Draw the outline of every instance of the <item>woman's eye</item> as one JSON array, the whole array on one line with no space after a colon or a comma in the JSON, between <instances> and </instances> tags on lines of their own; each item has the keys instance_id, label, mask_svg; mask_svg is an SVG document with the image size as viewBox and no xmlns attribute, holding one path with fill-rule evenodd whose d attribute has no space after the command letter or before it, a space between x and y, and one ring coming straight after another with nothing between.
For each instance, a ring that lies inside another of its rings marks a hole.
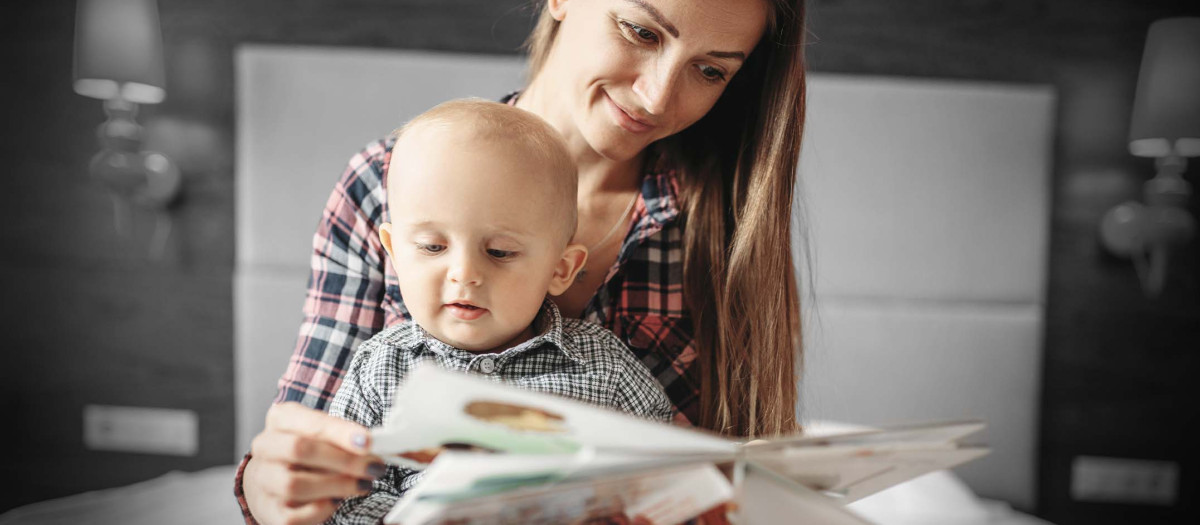
<instances>
[{"instance_id":1,"label":"woman's eye","mask_svg":"<svg viewBox=\"0 0 1200 525\"><path fill-rule=\"evenodd\" d=\"M436 254L440 253L445 250L445 245L427 244L423 244L419 243L415 246L417 246L418 251L429 254Z\"/></svg>"},{"instance_id":2,"label":"woman's eye","mask_svg":"<svg viewBox=\"0 0 1200 525\"><path fill-rule=\"evenodd\" d=\"M725 75L721 70L714 67L705 65L699 68L701 73L705 79L714 82L720 82L725 80Z\"/></svg>"},{"instance_id":3,"label":"woman's eye","mask_svg":"<svg viewBox=\"0 0 1200 525\"><path fill-rule=\"evenodd\" d=\"M498 259L504 259L512 257L515 253L514 251L506 250L488 249L487 253L491 256Z\"/></svg>"},{"instance_id":4,"label":"woman's eye","mask_svg":"<svg viewBox=\"0 0 1200 525\"><path fill-rule=\"evenodd\" d=\"M630 34L635 38L646 43L657 43L659 39L657 34L647 28L625 21L620 21L621 26Z\"/></svg>"}]
</instances>

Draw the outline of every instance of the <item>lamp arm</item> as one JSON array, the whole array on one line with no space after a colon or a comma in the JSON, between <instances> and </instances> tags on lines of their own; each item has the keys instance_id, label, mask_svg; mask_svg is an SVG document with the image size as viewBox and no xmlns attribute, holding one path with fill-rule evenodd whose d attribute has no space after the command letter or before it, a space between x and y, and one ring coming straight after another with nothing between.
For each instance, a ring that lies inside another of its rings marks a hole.
<instances>
[{"instance_id":1,"label":"lamp arm","mask_svg":"<svg viewBox=\"0 0 1200 525\"><path fill-rule=\"evenodd\" d=\"M1133 261L1143 290L1149 298L1156 298L1161 294L1165 284L1170 255L1169 247L1162 244L1156 244L1143 251L1134 254Z\"/></svg>"}]
</instances>

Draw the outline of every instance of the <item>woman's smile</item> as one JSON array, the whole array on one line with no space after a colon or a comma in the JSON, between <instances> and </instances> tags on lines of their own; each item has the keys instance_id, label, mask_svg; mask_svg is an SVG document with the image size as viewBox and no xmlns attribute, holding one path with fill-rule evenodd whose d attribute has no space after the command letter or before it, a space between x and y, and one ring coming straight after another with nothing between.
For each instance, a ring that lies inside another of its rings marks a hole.
<instances>
[{"instance_id":1,"label":"woman's smile","mask_svg":"<svg viewBox=\"0 0 1200 525\"><path fill-rule=\"evenodd\" d=\"M577 300L572 312L611 312L594 328L620 349L667 365L664 372L636 367L638 377L671 396L677 421L738 438L789 434L799 429L796 413L803 355L800 290L793 255L793 196L805 113L805 3L801 0L544 0L528 42L530 79L513 102L531 115L520 127L481 117L487 131L443 125L461 118L444 113L401 140L396 133L353 156L329 200L314 239L309 296L292 361L278 385L293 402L274 405L239 470L234 489L246 521L324 523L335 513L380 512L354 517L377 522L384 509L345 499L406 481L372 454L369 416L385 412L387 400L361 389L404 381L402 367L367 365L381 354L355 349L404 312L430 336L469 353L499 353L534 338L534 321L548 298L567 291L588 259L586 246L562 241L577 232L626 232L627 243L595 265L619 270L619 277ZM603 209L621 189L637 190L653 207L655 234ZM562 373L583 366L572 351L566 359L543 359L537 369L508 366L507 377ZM681 322L661 316L665 308L697 320L702 311L709 322ZM725 184L750 176L766 191L750 191L745 184ZM480 360L480 371L499 372L498 362ZM713 378L703 385L688 380L695 372ZM383 210L394 223L375 220L374 210ZM738 203L738 220L733 222L728 203ZM371 344L391 345L391 338L380 337ZM695 133L678 134L699 122Z\"/></svg>"},{"instance_id":2,"label":"woman's smile","mask_svg":"<svg viewBox=\"0 0 1200 525\"><path fill-rule=\"evenodd\" d=\"M602 90L603 98L606 108L610 116L618 126L632 133L639 134L648 132L654 129L654 125L642 119L636 118L628 111L618 104L609 96L607 92Z\"/></svg>"},{"instance_id":3,"label":"woman's smile","mask_svg":"<svg viewBox=\"0 0 1200 525\"><path fill-rule=\"evenodd\" d=\"M552 123L566 137L582 173L596 167L603 171L618 165L624 174L629 166L639 166L639 154L652 143L686 129L706 115L763 36L770 5L762 0L637 0L565 1L549 0L547 18L557 25L557 35L540 59L546 61L516 104L536 113Z\"/></svg>"}]
</instances>

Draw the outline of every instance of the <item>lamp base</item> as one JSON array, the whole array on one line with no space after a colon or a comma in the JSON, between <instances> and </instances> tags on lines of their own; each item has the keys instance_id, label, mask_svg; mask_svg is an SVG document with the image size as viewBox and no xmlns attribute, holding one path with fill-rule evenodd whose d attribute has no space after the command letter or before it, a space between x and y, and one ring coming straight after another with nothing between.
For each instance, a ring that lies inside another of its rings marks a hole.
<instances>
[{"instance_id":1,"label":"lamp base","mask_svg":"<svg viewBox=\"0 0 1200 525\"><path fill-rule=\"evenodd\" d=\"M120 98L105 100L104 108L108 119L97 128L98 138L102 148L89 162L89 173L111 192L114 202L114 226L118 233L123 235L129 232L130 207L134 206L154 212L156 225L150 252L155 259L160 257L171 228L171 218L166 210L177 198L182 188L182 175L177 166L161 153L142 150L142 128L136 121L137 104Z\"/></svg>"},{"instance_id":2,"label":"lamp base","mask_svg":"<svg viewBox=\"0 0 1200 525\"><path fill-rule=\"evenodd\" d=\"M1192 193L1191 186L1182 176L1187 166L1187 157L1176 155L1169 155L1156 159L1157 172L1155 177L1145 183L1143 187L1144 195L1147 204L1170 206L1185 208Z\"/></svg>"},{"instance_id":3,"label":"lamp base","mask_svg":"<svg viewBox=\"0 0 1200 525\"><path fill-rule=\"evenodd\" d=\"M1181 156L1161 157L1156 163L1159 169L1155 177L1144 184L1143 188L1146 204L1130 201L1117 205L1106 212L1100 223L1100 238L1105 248L1114 255L1132 259L1143 290L1148 297L1158 297L1163 290L1171 252L1195 238L1196 221L1185 208L1192 193L1191 185L1181 177L1187 161Z\"/></svg>"}]
</instances>

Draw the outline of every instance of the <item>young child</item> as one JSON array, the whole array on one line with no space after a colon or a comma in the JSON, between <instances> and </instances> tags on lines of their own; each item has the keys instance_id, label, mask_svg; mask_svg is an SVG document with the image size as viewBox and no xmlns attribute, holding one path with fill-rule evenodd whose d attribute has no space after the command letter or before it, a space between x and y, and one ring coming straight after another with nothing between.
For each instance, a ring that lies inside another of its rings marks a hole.
<instances>
[{"instance_id":1,"label":"young child","mask_svg":"<svg viewBox=\"0 0 1200 525\"><path fill-rule=\"evenodd\" d=\"M475 99L446 102L415 118L394 134L396 138L387 175L387 199L391 222L380 226L380 241L397 269L401 294L413 322L388 327L358 347L329 412L372 428L387 418L394 392L415 364L428 359L447 369L485 375L526 388L559 395L653 419L668 420L673 409L661 386L614 334L597 325L563 317L546 295L557 296L570 288L587 257L586 247L570 243L575 231L577 173L561 136L538 116L506 105ZM377 523L420 476L413 470L389 465L386 475L374 481L371 494L345 500L331 521L337 523Z\"/></svg>"}]
</instances>

